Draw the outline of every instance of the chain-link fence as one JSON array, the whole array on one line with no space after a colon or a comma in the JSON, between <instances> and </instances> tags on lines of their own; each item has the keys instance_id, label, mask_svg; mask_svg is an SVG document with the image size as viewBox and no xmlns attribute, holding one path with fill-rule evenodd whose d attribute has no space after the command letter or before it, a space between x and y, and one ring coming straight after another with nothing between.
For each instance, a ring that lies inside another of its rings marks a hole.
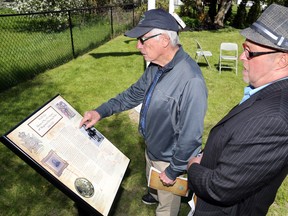
<instances>
[{"instance_id":1,"label":"chain-link fence","mask_svg":"<svg viewBox=\"0 0 288 216\"><path fill-rule=\"evenodd\" d=\"M134 5L126 6L125 6L79 9L60 11L52 11L40 13L20 14L0 14L0 92L7 89L48 69L54 68L77 57L122 33L133 26L137 19L134 12Z\"/></svg>"}]
</instances>

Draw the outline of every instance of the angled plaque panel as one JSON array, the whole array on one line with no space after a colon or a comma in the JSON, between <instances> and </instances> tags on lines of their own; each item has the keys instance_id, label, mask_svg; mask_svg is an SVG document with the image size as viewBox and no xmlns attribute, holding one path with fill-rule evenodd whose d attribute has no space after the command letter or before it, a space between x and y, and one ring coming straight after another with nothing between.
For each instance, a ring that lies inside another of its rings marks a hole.
<instances>
[{"instance_id":1,"label":"angled plaque panel","mask_svg":"<svg viewBox=\"0 0 288 216\"><path fill-rule=\"evenodd\" d=\"M87 130L84 127L78 128L82 117L63 97L57 95L7 133L1 137L1 142L3 143L38 172L68 196L84 208L92 212L103 215L108 215L119 187L129 163L129 159L118 149L102 134L94 127Z\"/></svg>"}]
</instances>

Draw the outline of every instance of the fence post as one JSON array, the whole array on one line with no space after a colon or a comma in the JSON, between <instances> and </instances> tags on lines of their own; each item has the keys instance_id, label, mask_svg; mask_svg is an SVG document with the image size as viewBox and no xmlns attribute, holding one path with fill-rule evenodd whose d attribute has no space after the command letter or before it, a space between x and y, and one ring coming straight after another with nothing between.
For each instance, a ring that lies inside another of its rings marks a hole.
<instances>
[{"instance_id":1,"label":"fence post","mask_svg":"<svg viewBox=\"0 0 288 216\"><path fill-rule=\"evenodd\" d=\"M72 11L68 10L69 24L70 33L71 43L72 49L72 53L74 60L76 58L75 54L74 45L73 37L72 24L71 16L71 12Z\"/></svg>"},{"instance_id":2,"label":"fence post","mask_svg":"<svg viewBox=\"0 0 288 216\"><path fill-rule=\"evenodd\" d=\"M113 23L113 8L111 5L110 9L110 13L111 23L111 30L112 38L114 36Z\"/></svg>"}]
</instances>

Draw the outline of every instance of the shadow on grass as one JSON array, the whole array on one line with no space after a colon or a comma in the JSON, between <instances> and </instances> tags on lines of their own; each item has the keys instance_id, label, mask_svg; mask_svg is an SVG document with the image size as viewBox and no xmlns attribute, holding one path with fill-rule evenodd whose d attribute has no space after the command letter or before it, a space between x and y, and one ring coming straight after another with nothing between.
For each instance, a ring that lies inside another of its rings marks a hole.
<instances>
[{"instance_id":1,"label":"shadow on grass","mask_svg":"<svg viewBox=\"0 0 288 216\"><path fill-rule=\"evenodd\" d=\"M101 58L109 56L116 57L120 57L134 55L141 55L141 53L139 52L109 52L105 53L92 53L89 55L95 58Z\"/></svg>"},{"instance_id":2,"label":"shadow on grass","mask_svg":"<svg viewBox=\"0 0 288 216\"><path fill-rule=\"evenodd\" d=\"M12 88L2 94L1 95L1 99L0 103L1 107L1 115L6 117L2 119L0 129L0 135L2 135L17 124L24 119L38 108L43 105L43 103L47 101L56 95L55 90L55 85L52 83L48 84L46 80L42 82L38 78L38 82L32 81L34 82L28 82L22 83L16 88ZM45 86L43 83L45 82ZM29 94L26 93L29 92Z\"/></svg>"},{"instance_id":3,"label":"shadow on grass","mask_svg":"<svg viewBox=\"0 0 288 216\"><path fill-rule=\"evenodd\" d=\"M205 62L199 62L197 63L201 69L201 67L207 67L209 70L209 65ZM211 68L212 68L212 67L211 66Z\"/></svg>"}]
</instances>

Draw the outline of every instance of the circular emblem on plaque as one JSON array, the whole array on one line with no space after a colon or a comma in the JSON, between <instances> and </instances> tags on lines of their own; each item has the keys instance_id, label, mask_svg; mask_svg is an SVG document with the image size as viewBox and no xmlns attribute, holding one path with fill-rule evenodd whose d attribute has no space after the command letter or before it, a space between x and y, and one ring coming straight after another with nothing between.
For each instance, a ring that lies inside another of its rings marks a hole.
<instances>
[{"instance_id":1,"label":"circular emblem on plaque","mask_svg":"<svg viewBox=\"0 0 288 216\"><path fill-rule=\"evenodd\" d=\"M77 178L74 183L76 189L80 195L86 198L89 198L93 196L94 192L94 188L91 182L85 178Z\"/></svg>"}]
</instances>

